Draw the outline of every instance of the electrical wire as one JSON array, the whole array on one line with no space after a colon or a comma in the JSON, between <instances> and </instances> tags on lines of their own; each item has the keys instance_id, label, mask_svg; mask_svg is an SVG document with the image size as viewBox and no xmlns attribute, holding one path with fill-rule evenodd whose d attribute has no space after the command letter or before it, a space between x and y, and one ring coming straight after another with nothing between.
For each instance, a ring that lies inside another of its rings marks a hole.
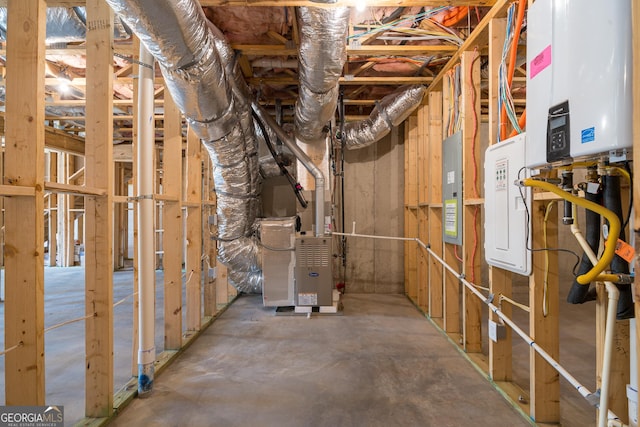
<instances>
[{"instance_id":1,"label":"electrical wire","mask_svg":"<svg viewBox=\"0 0 640 427\"><path fill-rule=\"evenodd\" d=\"M347 37L347 40L352 39L357 39L396 27L402 24L410 23L418 23L424 19L434 15L442 11L450 9L450 7L446 6L441 6L413 15L406 16L381 25L376 28L366 31L362 33L352 35Z\"/></svg>"},{"instance_id":2,"label":"electrical wire","mask_svg":"<svg viewBox=\"0 0 640 427\"><path fill-rule=\"evenodd\" d=\"M523 132L518 123L518 119L515 113L515 108L512 97L507 67L507 61L513 43L517 43L517 37L520 35L514 35L516 25L514 17L516 6L514 2L508 9L506 34L502 52L501 61L499 69L499 98L498 109L501 113L498 116L498 142L503 139L503 135L506 134L506 123L505 118L508 118L515 130L519 133ZM506 117L502 112L504 111L506 112Z\"/></svg>"},{"instance_id":3,"label":"electrical wire","mask_svg":"<svg viewBox=\"0 0 640 427\"><path fill-rule=\"evenodd\" d=\"M522 187L518 185L518 189L524 205L525 211L525 220L526 224L525 229L525 236L526 250L531 252L552 251L565 253L573 255L576 259L576 262L573 266L572 270L572 274L575 278L578 276L577 272L581 259L579 255L575 252L571 250L562 248L550 248L546 247L533 249L531 246L529 229L530 229L531 214L530 213L526 202L526 198ZM518 180L522 180L521 176L522 172L527 169L523 166L518 172Z\"/></svg>"},{"instance_id":4,"label":"electrical wire","mask_svg":"<svg viewBox=\"0 0 640 427\"><path fill-rule=\"evenodd\" d=\"M543 285L543 317L547 317L549 309L548 287L549 271L549 251L545 251L545 265ZM550 201L547 205L545 210L543 232L543 241L544 247L547 247L547 225L549 216L556 201Z\"/></svg>"},{"instance_id":5,"label":"electrical wire","mask_svg":"<svg viewBox=\"0 0 640 427\"><path fill-rule=\"evenodd\" d=\"M478 124L476 106L476 91L473 79L473 66L480 56L476 47L474 50L474 56L469 67L469 82L470 98L473 114L473 128L472 135L471 152L473 171L473 193L475 198L480 198L477 186L478 176L478 171L477 156L475 155L477 138ZM479 206L475 205L473 220L474 244L472 251L471 262L471 282L475 282L475 275L476 271L475 264L475 260L478 247L478 240L477 218L480 210Z\"/></svg>"}]
</instances>

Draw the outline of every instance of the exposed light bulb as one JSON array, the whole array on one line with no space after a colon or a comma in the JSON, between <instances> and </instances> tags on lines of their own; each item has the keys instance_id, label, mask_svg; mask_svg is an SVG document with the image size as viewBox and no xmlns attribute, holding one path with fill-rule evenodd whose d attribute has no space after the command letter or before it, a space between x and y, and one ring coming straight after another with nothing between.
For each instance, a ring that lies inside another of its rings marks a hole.
<instances>
[{"instance_id":1,"label":"exposed light bulb","mask_svg":"<svg viewBox=\"0 0 640 427\"><path fill-rule=\"evenodd\" d=\"M367 4L366 0L357 0L356 2L356 6L355 6L357 11L360 12L364 11L367 5Z\"/></svg>"},{"instance_id":2,"label":"exposed light bulb","mask_svg":"<svg viewBox=\"0 0 640 427\"><path fill-rule=\"evenodd\" d=\"M58 85L58 89L61 94L69 94L71 91L71 89L69 85L69 81L63 81L61 80Z\"/></svg>"}]
</instances>

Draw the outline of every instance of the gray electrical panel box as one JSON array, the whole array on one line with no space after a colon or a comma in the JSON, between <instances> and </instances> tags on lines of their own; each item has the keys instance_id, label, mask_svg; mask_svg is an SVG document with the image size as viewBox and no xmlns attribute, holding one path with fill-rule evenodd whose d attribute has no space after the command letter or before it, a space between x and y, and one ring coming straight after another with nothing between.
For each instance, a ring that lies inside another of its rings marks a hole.
<instances>
[{"instance_id":1,"label":"gray electrical panel box","mask_svg":"<svg viewBox=\"0 0 640 427\"><path fill-rule=\"evenodd\" d=\"M460 131L443 140L442 147L442 156L443 160L442 169L442 190L443 240L447 243L462 245L462 137L462 132Z\"/></svg>"},{"instance_id":2,"label":"gray electrical panel box","mask_svg":"<svg viewBox=\"0 0 640 427\"><path fill-rule=\"evenodd\" d=\"M295 306L328 306L332 305L333 291L332 256L332 241L331 237L323 237L299 236L295 242L295 255L296 259L295 272Z\"/></svg>"},{"instance_id":3,"label":"gray electrical panel box","mask_svg":"<svg viewBox=\"0 0 640 427\"><path fill-rule=\"evenodd\" d=\"M260 241L262 246L263 302L263 306L291 306L295 305L294 296L294 267L295 263L294 250L296 217L272 218L260 220Z\"/></svg>"}]
</instances>

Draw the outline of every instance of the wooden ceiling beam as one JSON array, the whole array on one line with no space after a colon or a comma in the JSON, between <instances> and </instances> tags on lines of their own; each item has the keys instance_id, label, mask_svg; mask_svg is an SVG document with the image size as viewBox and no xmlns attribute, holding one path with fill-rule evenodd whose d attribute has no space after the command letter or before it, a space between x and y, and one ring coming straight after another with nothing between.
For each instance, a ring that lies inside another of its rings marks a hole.
<instances>
[{"instance_id":1,"label":"wooden ceiling beam","mask_svg":"<svg viewBox=\"0 0 640 427\"><path fill-rule=\"evenodd\" d=\"M433 81L433 77L341 77L338 82L342 85L390 85L419 84L428 84ZM285 85L298 85L298 79L293 77L256 77L249 79L249 83L257 85L260 84Z\"/></svg>"},{"instance_id":2,"label":"wooden ceiling beam","mask_svg":"<svg viewBox=\"0 0 640 427\"><path fill-rule=\"evenodd\" d=\"M368 5L372 7L422 6L445 6L456 5L463 6L467 5L474 6L492 6L497 0L462 0L458 1L444 0L369 0ZM308 0L204 0L200 0L201 6L277 6L312 6L321 7L324 5ZM47 0L47 6L52 7L64 7L85 6L86 2L83 0ZM326 5L323 7L348 6L356 6L359 0L337 0L336 4ZM8 0L0 0L0 6L6 7Z\"/></svg>"},{"instance_id":3,"label":"wooden ceiling beam","mask_svg":"<svg viewBox=\"0 0 640 427\"><path fill-rule=\"evenodd\" d=\"M323 5L314 1L294 0L200 0L201 6L302 6L328 7L349 6L358 6L359 0L338 0L334 3L330 5ZM458 1L444 0L368 0L367 5L370 7L387 7L410 6L425 6L429 7L457 5L464 6L492 6L497 0L462 0ZM65 1L63 0L52 0L55 1Z\"/></svg>"},{"instance_id":4,"label":"wooden ceiling beam","mask_svg":"<svg viewBox=\"0 0 640 427\"><path fill-rule=\"evenodd\" d=\"M347 46L347 56L409 56L422 55L451 54L457 51L459 47L452 45L363 45L357 46ZM232 44L233 49L240 52L244 55L251 56L297 56L298 52L297 49L288 47L284 44L262 45Z\"/></svg>"},{"instance_id":5,"label":"wooden ceiling beam","mask_svg":"<svg viewBox=\"0 0 640 427\"><path fill-rule=\"evenodd\" d=\"M473 50L474 48L483 49L488 43L488 29L489 23L492 19L505 17L509 6L513 2L510 0L497 0L491 9L478 24L469 36L447 63L440 71L429 88L429 92L441 87L443 79L447 72L453 68L460 60L462 52Z\"/></svg>"},{"instance_id":6,"label":"wooden ceiling beam","mask_svg":"<svg viewBox=\"0 0 640 427\"><path fill-rule=\"evenodd\" d=\"M45 148L46 148L78 155L84 155L84 138L74 135L68 133L50 126L45 126ZM0 134L4 136L5 128L5 118L3 113L0 117Z\"/></svg>"}]
</instances>

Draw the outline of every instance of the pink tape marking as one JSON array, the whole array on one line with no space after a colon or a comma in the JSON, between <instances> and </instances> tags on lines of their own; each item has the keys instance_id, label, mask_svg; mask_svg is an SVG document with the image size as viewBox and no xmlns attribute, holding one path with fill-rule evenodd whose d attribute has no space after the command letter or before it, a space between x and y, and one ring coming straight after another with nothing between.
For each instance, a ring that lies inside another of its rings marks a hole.
<instances>
[{"instance_id":1,"label":"pink tape marking","mask_svg":"<svg viewBox=\"0 0 640 427\"><path fill-rule=\"evenodd\" d=\"M539 54L530 62L529 69L530 75L530 79L533 79L536 75L542 71L550 65L552 61L551 52L551 45L549 45Z\"/></svg>"}]
</instances>

